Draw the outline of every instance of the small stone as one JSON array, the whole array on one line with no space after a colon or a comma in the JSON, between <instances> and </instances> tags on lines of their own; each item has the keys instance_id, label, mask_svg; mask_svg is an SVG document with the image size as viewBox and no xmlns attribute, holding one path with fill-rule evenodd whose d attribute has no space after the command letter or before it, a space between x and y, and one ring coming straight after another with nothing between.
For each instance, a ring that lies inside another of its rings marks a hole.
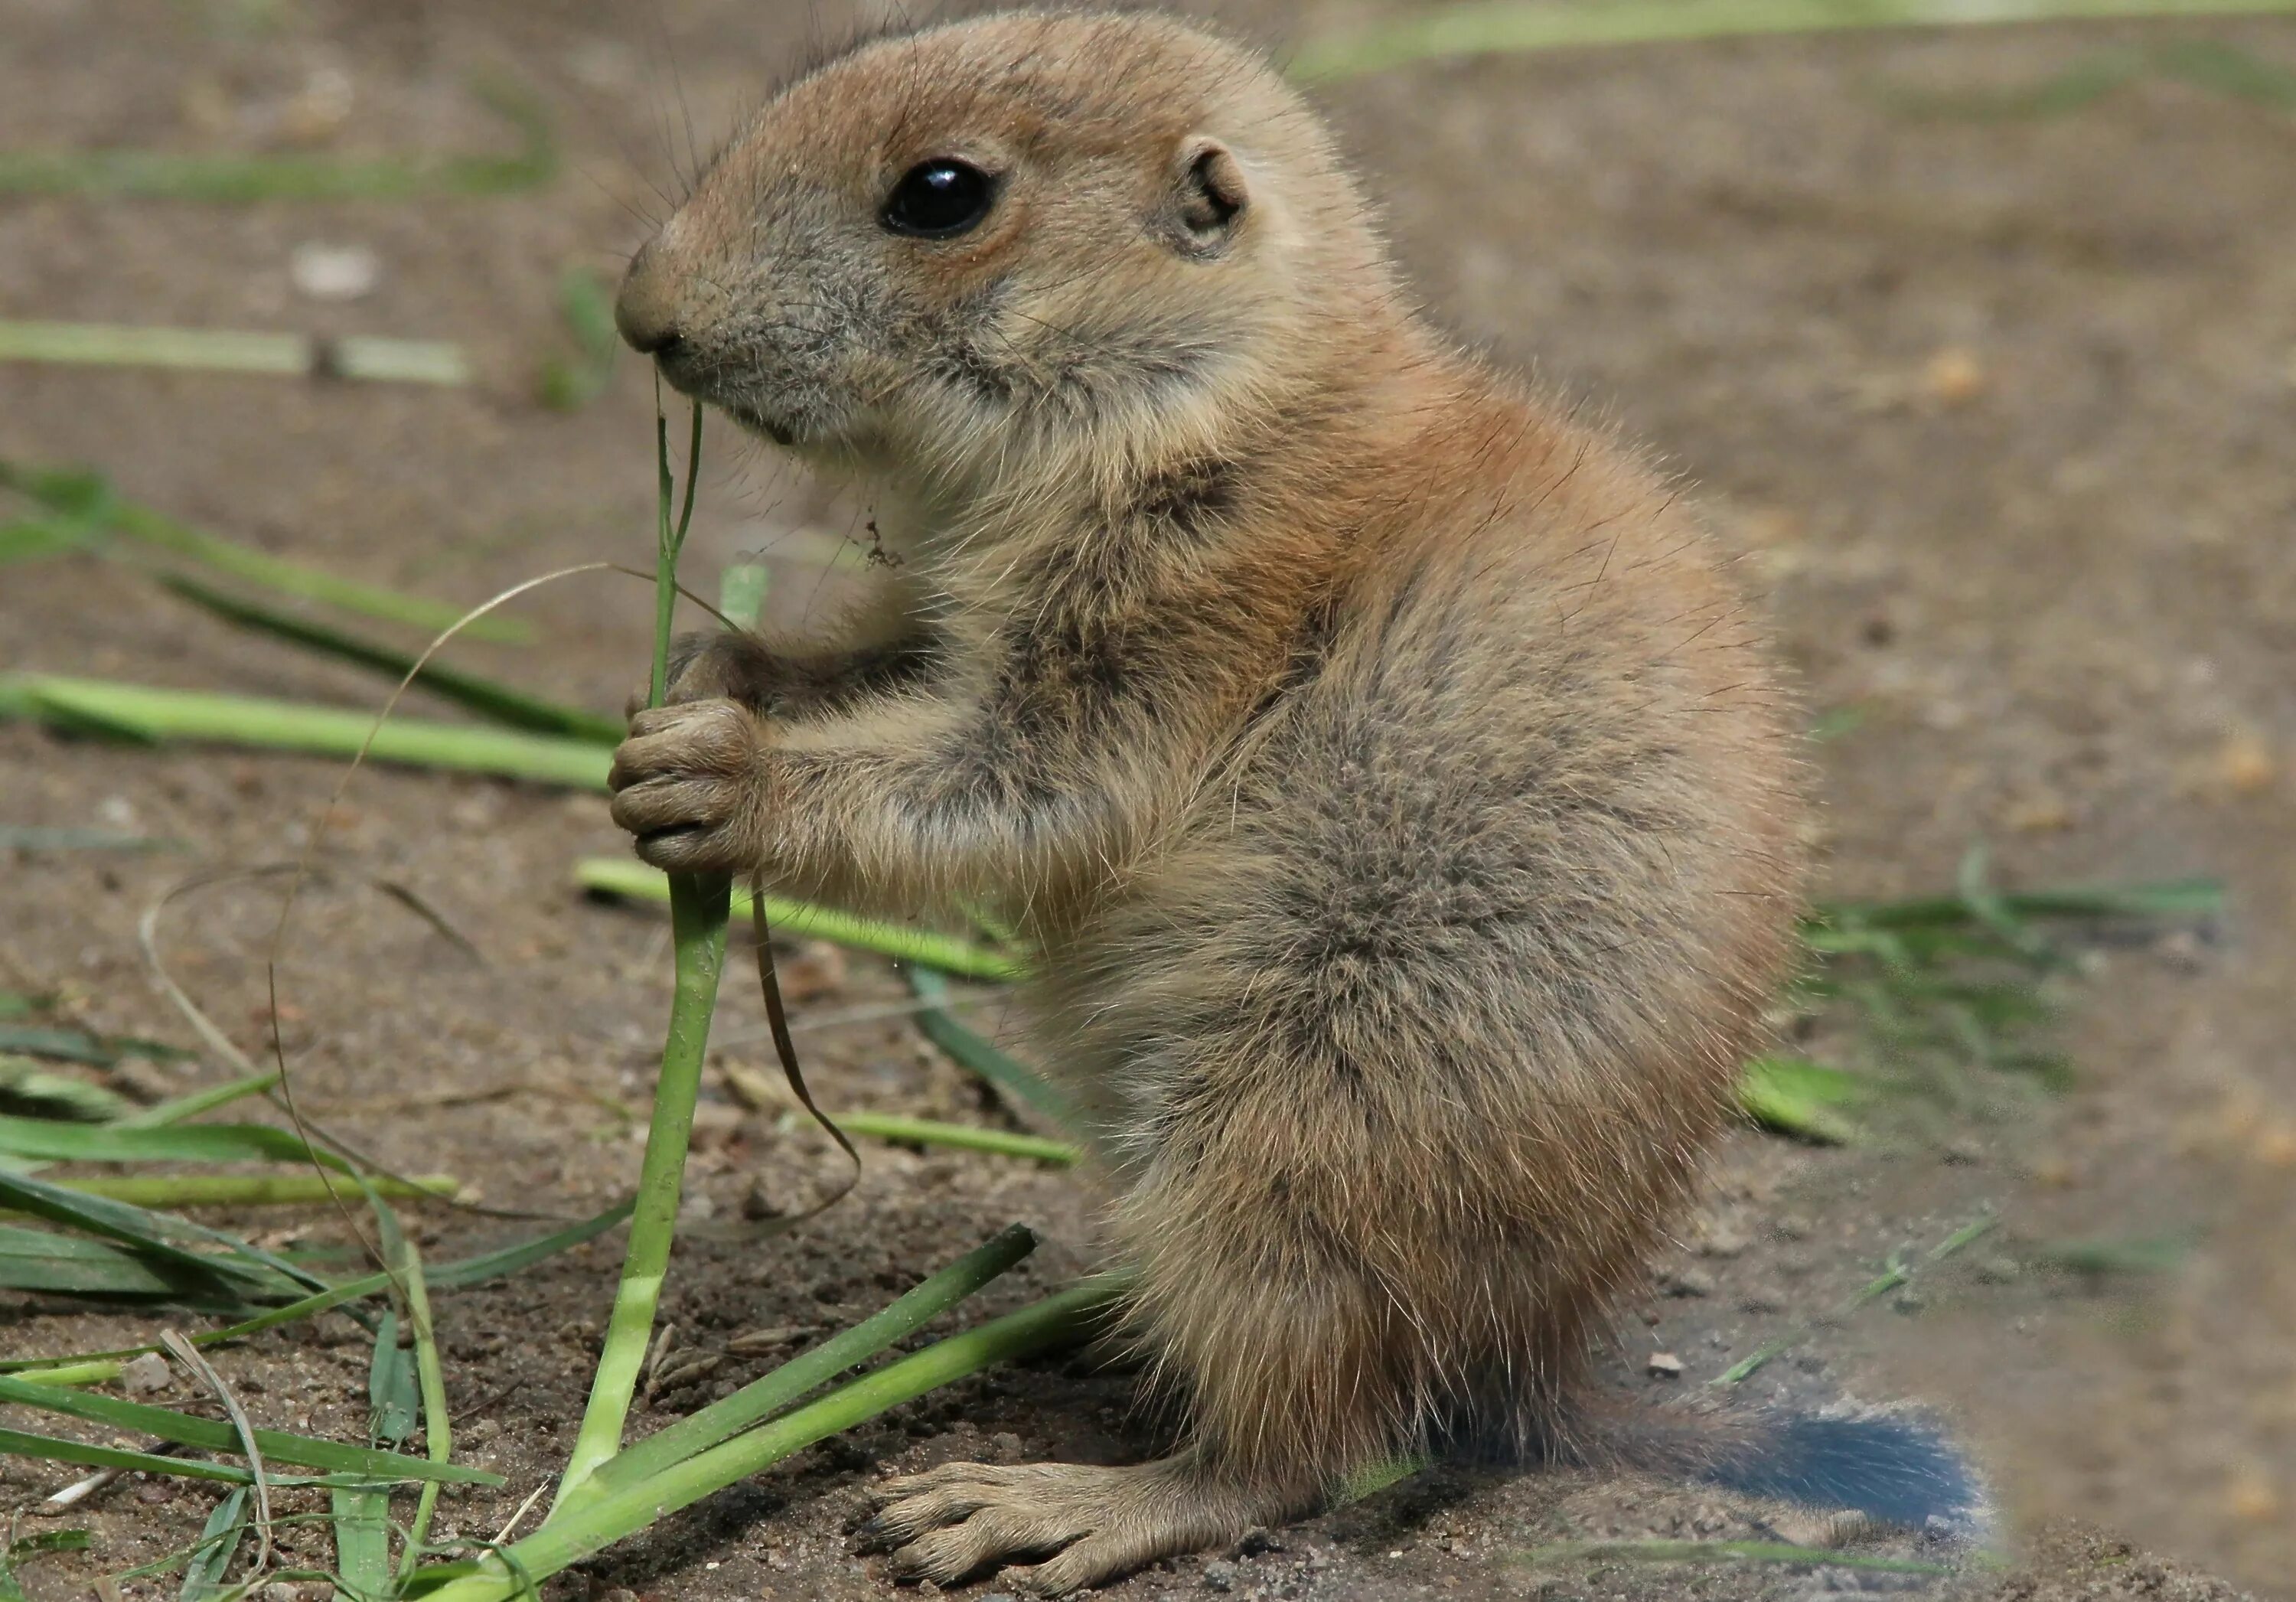
<instances>
[{"instance_id":1,"label":"small stone","mask_svg":"<svg viewBox=\"0 0 2296 1602\"><path fill-rule=\"evenodd\" d=\"M320 144L332 139L348 122L356 98L353 82L339 67L323 66L313 70L300 89L280 111L279 131L291 143L304 145Z\"/></svg>"},{"instance_id":2,"label":"small stone","mask_svg":"<svg viewBox=\"0 0 2296 1602\"><path fill-rule=\"evenodd\" d=\"M1935 352L1923 368L1922 387L1931 398L1946 407L1963 406L1980 396L1988 386L1988 376L1976 354L1964 347L1950 346Z\"/></svg>"},{"instance_id":3,"label":"small stone","mask_svg":"<svg viewBox=\"0 0 2296 1602\"><path fill-rule=\"evenodd\" d=\"M1742 1232L1727 1227L1719 1227L1709 1229L1698 1244L1697 1250L1702 1256L1718 1259L1731 1259L1741 1255L1750 1244L1747 1236Z\"/></svg>"},{"instance_id":4,"label":"small stone","mask_svg":"<svg viewBox=\"0 0 2296 1602\"><path fill-rule=\"evenodd\" d=\"M783 1216L791 1210L791 1206L769 1184L762 1175L753 1179L740 1205L743 1218L751 1221L762 1221Z\"/></svg>"},{"instance_id":5,"label":"small stone","mask_svg":"<svg viewBox=\"0 0 2296 1602\"><path fill-rule=\"evenodd\" d=\"M296 246L290 255L289 277L295 289L308 299L324 301L350 301L365 297L374 290L382 275L380 259L373 250L360 245L338 246L308 240Z\"/></svg>"},{"instance_id":6,"label":"small stone","mask_svg":"<svg viewBox=\"0 0 2296 1602\"><path fill-rule=\"evenodd\" d=\"M1912 1316L1925 1310L1928 1304L1925 1298L1912 1291L1902 1291L1893 1297L1891 1303L1892 1310L1902 1315Z\"/></svg>"},{"instance_id":7,"label":"small stone","mask_svg":"<svg viewBox=\"0 0 2296 1602\"><path fill-rule=\"evenodd\" d=\"M2021 1265L2014 1258L1998 1254L1981 1257L1974 1266L1973 1272L1976 1278L1982 1283L1998 1285L2013 1284L2021 1276Z\"/></svg>"},{"instance_id":8,"label":"small stone","mask_svg":"<svg viewBox=\"0 0 2296 1602\"><path fill-rule=\"evenodd\" d=\"M167 1360L157 1352L147 1352L125 1364L119 1377L119 1385L131 1394L148 1394L168 1389L173 1384L174 1376Z\"/></svg>"},{"instance_id":9,"label":"small stone","mask_svg":"<svg viewBox=\"0 0 2296 1602\"><path fill-rule=\"evenodd\" d=\"M1672 1352L1652 1352L1646 1361L1646 1372L1651 1377L1669 1380L1680 1378L1684 1371L1683 1360Z\"/></svg>"},{"instance_id":10,"label":"small stone","mask_svg":"<svg viewBox=\"0 0 2296 1602\"><path fill-rule=\"evenodd\" d=\"M1670 1297L1687 1299L1710 1297L1716 1288L1714 1278L1710 1275L1692 1267L1668 1272L1660 1277L1660 1288Z\"/></svg>"},{"instance_id":11,"label":"small stone","mask_svg":"<svg viewBox=\"0 0 2296 1602\"><path fill-rule=\"evenodd\" d=\"M2271 788L2276 774L2273 750L2259 735L2242 732L2226 740L2216 758L2216 776L2224 787L2237 797L2255 797Z\"/></svg>"},{"instance_id":12,"label":"small stone","mask_svg":"<svg viewBox=\"0 0 2296 1602\"><path fill-rule=\"evenodd\" d=\"M1237 1573L1236 1566L1232 1561L1216 1560L1206 1565L1202 1572L1201 1582L1204 1589L1218 1592L1226 1592L1233 1590Z\"/></svg>"},{"instance_id":13,"label":"small stone","mask_svg":"<svg viewBox=\"0 0 2296 1602\"><path fill-rule=\"evenodd\" d=\"M2237 1519L2249 1523L2263 1523L2274 1518L2281 1508L2281 1493L2272 1480L2260 1469L2252 1466L2236 1470L2229 1476L2225 1499L2227 1510Z\"/></svg>"},{"instance_id":14,"label":"small stone","mask_svg":"<svg viewBox=\"0 0 2296 1602\"><path fill-rule=\"evenodd\" d=\"M2037 791L2014 799L2005 806L2001 815L2003 824L2011 830L2022 833L2060 832L2074 826L2075 816L2072 806L2064 797L2049 791Z\"/></svg>"},{"instance_id":15,"label":"small stone","mask_svg":"<svg viewBox=\"0 0 2296 1602\"><path fill-rule=\"evenodd\" d=\"M717 1209L714 1200L705 1193L697 1192L685 1197L678 1210L678 1221L683 1225L707 1221L715 1216Z\"/></svg>"},{"instance_id":16,"label":"small stone","mask_svg":"<svg viewBox=\"0 0 2296 1602\"><path fill-rule=\"evenodd\" d=\"M2205 949L2201 937L2190 929L2179 929L2169 932L2154 943L2153 949L2168 966L2177 972L2189 974L2201 971L2205 963Z\"/></svg>"}]
</instances>

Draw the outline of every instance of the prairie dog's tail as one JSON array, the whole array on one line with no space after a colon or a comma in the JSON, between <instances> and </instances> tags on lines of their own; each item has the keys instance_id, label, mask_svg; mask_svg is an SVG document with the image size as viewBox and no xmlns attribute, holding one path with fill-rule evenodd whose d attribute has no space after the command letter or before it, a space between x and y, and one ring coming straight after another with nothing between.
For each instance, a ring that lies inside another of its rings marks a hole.
<instances>
[{"instance_id":1,"label":"prairie dog's tail","mask_svg":"<svg viewBox=\"0 0 2296 1602\"><path fill-rule=\"evenodd\" d=\"M1942 1429L1922 1419L1890 1413L1857 1417L1787 1415L1758 1418L1696 1477L1734 1491L1787 1500L1825 1511L1857 1511L1884 1525L1912 1529L1941 1527L1956 1533L1973 1533L1982 1522L1983 1491L1975 1473Z\"/></svg>"},{"instance_id":2,"label":"prairie dog's tail","mask_svg":"<svg viewBox=\"0 0 2296 1602\"><path fill-rule=\"evenodd\" d=\"M1788 1501L1824 1513L1859 1512L1879 1525L1915 1530L1933 1529L1964 1540L1980 1537L1987 1521L1988 1499L1980 1477L1940 1425L1918 1414L1877 1410L1827 1416L1583 1396L1574 1397L1567 1424L1545 1429L1527 1455L1536 1460L1651 1474L1660 1477L1704 1483L1742 1494ZM1445 1452L1489 1458L1488 1442L1479 1452L1470 1433L1448 1436Z\"/></svg>"}]
</instances>

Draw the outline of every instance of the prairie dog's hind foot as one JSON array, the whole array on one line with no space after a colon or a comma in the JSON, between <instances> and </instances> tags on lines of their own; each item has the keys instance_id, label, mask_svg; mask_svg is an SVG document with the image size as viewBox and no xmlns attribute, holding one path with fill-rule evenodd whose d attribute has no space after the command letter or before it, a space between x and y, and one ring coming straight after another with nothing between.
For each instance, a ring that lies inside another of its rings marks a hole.
<instances>
[{"instance_id":1,"label":"prairie dog's hind foot","mask_svg":"<svg viewBox=\"0 0 2296 1602\"><path fill-rule=\"evenodd\" d=\"M1284 1522L1310 1509L1318 1498L1239 1485L1222 1479L1193 1454L1185 1453L1132 1467L1045 1464L1009 1466L958 1462L890 1482L876 1491L882 1505L859 1533L869 1543L897 1546L891 1560L901 1576L947 1584L1020 1557L1042 1557L1032 1566L1005 1570L1001 1582L1025 1594L1053 1598L1098 1585L1156 1559L1224 1544L1256 1525Z\"/></svg>"}]
</instances>

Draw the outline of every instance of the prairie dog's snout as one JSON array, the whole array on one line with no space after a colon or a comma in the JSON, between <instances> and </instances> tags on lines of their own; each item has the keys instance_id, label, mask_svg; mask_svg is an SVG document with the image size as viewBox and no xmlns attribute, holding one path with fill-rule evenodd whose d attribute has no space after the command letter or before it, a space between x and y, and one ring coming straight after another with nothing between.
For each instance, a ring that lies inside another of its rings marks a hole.
<instances>
[{"instance_id":1,"label":"prairie dog's snout","mask_svg":"<svg viewBox=\"0 0 2296 1602\"><path fill-rule=\"evenodd\" d=\"M640 250L626 273L613 308L616 325L624 341L643 356L660 357L680 342L680 306L675 266L665 261L659 238Z\"/></svg>"}]
</instances>

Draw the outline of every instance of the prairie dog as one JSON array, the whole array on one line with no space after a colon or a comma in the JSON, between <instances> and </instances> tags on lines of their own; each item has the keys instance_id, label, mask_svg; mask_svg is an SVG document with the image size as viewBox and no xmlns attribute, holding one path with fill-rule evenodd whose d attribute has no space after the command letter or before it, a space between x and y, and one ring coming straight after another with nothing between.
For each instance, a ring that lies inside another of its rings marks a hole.
<instances>
[{"instance_id":1,"label":"prairie dog","mask_svg":"<svg viewBox=\"0 0 2296 1602\"><path fill-rule=\"evenodd\" d=\"M1635 453L1453 346L1416 313L1322 123L1247 49L1154 14L1004 13L866 42L793 82L752 119L632 265L617 308L621 331L672 382L819 467L866 481L903 562L877 605L813 644L725 634L688 643L669 707L636 715L613 768L613 815L659 867L749 874L775 889L893 913L992 897L1042 953L1029 994L1044 1060L1067 1084L1107 1188L1111 1248L1137 1276L1129 1324L1187 1419L1175 1455L1138 1466L951 1465L895 1484L875 1523L905 1572L945 1581L1021 1557L1004 1582L1052 1596L1313 1509L1346 1477L1463 1426L1536 1439L1556 1430L1591 1330L1687 1191L1785 960L1802 882L1796 721L1756 625L1696 517Z\"/></svg>"}]
</instances>

